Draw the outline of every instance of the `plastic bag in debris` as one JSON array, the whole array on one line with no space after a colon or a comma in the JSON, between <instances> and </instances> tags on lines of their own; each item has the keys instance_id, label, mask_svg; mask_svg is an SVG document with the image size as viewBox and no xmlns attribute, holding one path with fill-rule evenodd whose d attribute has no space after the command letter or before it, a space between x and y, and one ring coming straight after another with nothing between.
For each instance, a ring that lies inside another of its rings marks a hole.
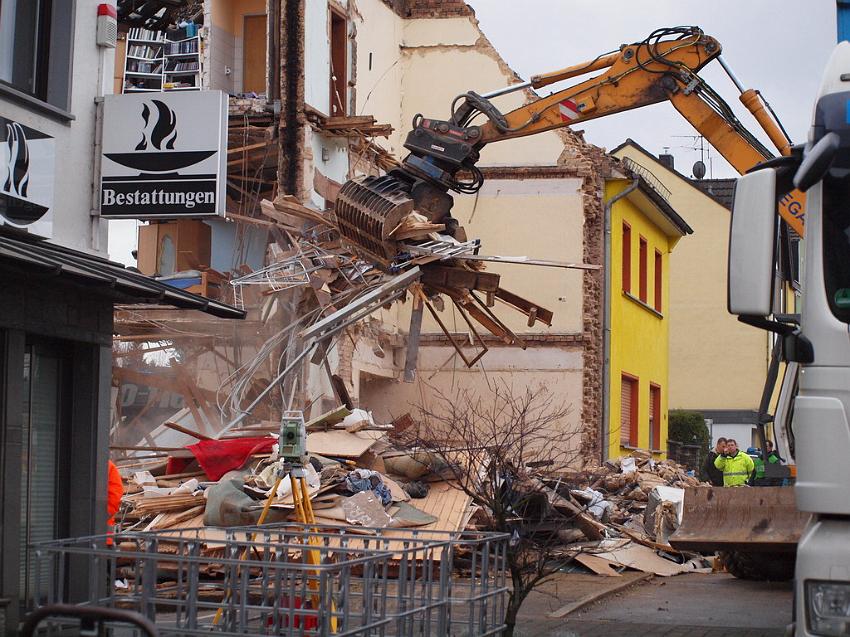
<instances>
[{"instance_id":1,"label":"plastic bag in debris","mask_svg":"<svg viewBox=\"0 0 850 637\"><path fill-rule=\"evenodd\" d=\"M350 414L343 419L342 423L345 428L353 427L362 422L366 426L375 425L371 412L366 411L362 409L356 408Z\"/></svg>"},{"instance_id":2,"label":"plastic bag in debris","mask_svg":"<svg viewBox=\"0 0 850 637\"><path fill-rule=\"evenodd\" d=\"M261 472L256 477L257 486L266 489L266 496L270 495L272 487L276 481L279 461L269 465ZM318 488L321 484L320 476L310 462L303 466L303 470L308 484L308 488L313 489ZM292 491L290 475L286 475L278 487L277 492L277 497L283 498L289 495Z\"/></svg>"},{"instance_id":3,"label":"plastic bag in debris","mask_svg":"<svg viewBox=\"0 0 850 637\"><path fill-rule=\"evenodd\" d=\"M377 472L365 469L357 469L352 471L346 476L345 483L347 488L354 493L358 493L364 491L372 491L379 497L382 504L386 506L392 501L392 495L389 489L383 481L381 474Z\"/></svg>"},{"instance_id":4,"label":"plastic bag in debris","mask_svg":"<svg viewBox=\"0 0 850 637\"><path fill-rule=\"evenodd\" d=\"M626 474L635 472L637 469L635 458L631 457L625 457L621 459L621 469L622 473Z\"/></svg>"},{"instance_id":5,"label":"plastic bag in debris","mask_svg":"<svg viewBox=\"0 0 850 637\"><path fill-rule=\"evenodd\" d=\"M611 503L604 499L604 495L600 492L588 487L580 490L572 490L571 493L581 497L588 502L586 506L587 510L592 516L598 520L602 520L613 508Z\"/></svg>"}]
</instances>

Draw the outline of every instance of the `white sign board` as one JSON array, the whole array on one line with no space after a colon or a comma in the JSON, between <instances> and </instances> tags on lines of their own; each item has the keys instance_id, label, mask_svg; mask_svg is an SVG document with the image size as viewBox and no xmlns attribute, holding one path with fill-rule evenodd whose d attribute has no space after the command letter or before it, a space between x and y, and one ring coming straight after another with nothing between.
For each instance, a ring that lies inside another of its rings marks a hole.
<instances>
[{"instance_id":1,"label":"white sign board","mask_svg":"<svg viewBox=\"0 0 850 637\"><path fill-rule=\"evenodd\" d=\"M228 98L222 91L173 91L108 96L104 97L101 169L100 214L104 218L166 219L223 215L225 210Z\"/></svg>"},{"instance_id":2,"label":"white sign board","mask_svg":"<svg viewBox=\"0 0 850 637\"><path fill-rule=\"evenodd\" d=\"M55 140L51 136L7 118L0 117L0 222L20 227L26 227L37 234L51 235L52 211L54 200L55 162Z\"/></svg>"}]
</instances>

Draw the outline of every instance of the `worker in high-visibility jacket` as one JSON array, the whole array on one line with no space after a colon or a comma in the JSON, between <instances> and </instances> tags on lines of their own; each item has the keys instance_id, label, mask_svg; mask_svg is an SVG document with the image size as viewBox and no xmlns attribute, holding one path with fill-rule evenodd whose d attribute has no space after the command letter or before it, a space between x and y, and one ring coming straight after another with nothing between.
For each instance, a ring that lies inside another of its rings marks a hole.
<instances>
[{"instance_id":1,"label":"worker in high-visibility jacket","mask_svg":"<svg viewBox=\"0 0 850 637\"><path fill-rule=\"evenodd\" d=\"M723 487L729 487L746 486L755 468L753 460L750 456L738 449L737 442L733 439L727 439L726 445L724 453L715 459L715 467L723 472Z\"/></svg>"},{"instance_id":2,"label":"worker in high-visibility jacket","mask_svg":"<svg viewBox=\"0 0 850 637\"><path fill-rule=\"evenodd\" d=\"M107 533L111 536L112 532L113 534L115 521L114 516L119 511L123 494L123 484L121 476L115 464L109 459L108 464L107 518ZM107 545L111 546L113 542L110 536L107 540Z\"/></svg>"}]
</instances>

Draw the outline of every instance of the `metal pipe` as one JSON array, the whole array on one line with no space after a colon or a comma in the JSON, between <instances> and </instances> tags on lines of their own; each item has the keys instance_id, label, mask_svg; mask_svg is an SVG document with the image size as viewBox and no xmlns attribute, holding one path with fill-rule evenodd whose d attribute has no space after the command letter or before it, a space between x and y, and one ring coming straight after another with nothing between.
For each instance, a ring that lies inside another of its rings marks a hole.
<instances>
[{"instance_id":1,"label":"metal pipe","mask_svg":"<svg viewBox=\"0 0 850 637\"><path fill-rule=\"evenodd\" d=\"M532 85L531 81L527 81L519 84L512 85L483 94L481 97L488 99L506 94L529 87Z\"/></svg>"},{"instance_id":2,"label":"metal pipe","mask_svg":"<svg viewBox=\"0 0 850 637\"><path fill-rule=\"evenodd\" d=\"M312 340L306 346L287 366L283 371L279 373L246 409L242 410L239 415L225 426L219 434L222 435L240 423L248 416L273 388L298 364L309 354L314 350L318 343L316 340Z\"/></svg>"},{"instance_id":3,"label":"metal pipe","mask_svg":"<svg viewBox=\"0 0 850 637\"><path fill-rule=\"evenodd\" d=\"M718 55L716 58L732 81L741 93L744 93L746 89L725 61L722 56Z\"/></svg>"},{"instance_id":4,"label":"metal pipe","mask_svg":"<svg viewBox=\"0 0 850 637\"><path fill-rule=\"evenodd\" d=\"M622 191L614 196L604 206L604 255L603 259L604 269L603 302L603 373L602 402L602 436L601 463L605 462L608 458L610 428L609 424L610 416L610 362L611 340L611 283L612 277L611 250L611 212L615 203L635 190L639 186L639 181L636 177L631 184Z\"/></svg>"},{"instance_id":5,"label":"metal pipe","mask_svg":"<svg viewBox=\"0 0 850 637\"><path fill-rule=\"evenodd\" d=\"M574 77L580 76L600 69L611 67L618 59L623 54L619 51L601 56L589 62L585 62L570 66L560 70L533 76L531 79L531 83L536 89L553 83Z\"/></svg>"}]
</instances>

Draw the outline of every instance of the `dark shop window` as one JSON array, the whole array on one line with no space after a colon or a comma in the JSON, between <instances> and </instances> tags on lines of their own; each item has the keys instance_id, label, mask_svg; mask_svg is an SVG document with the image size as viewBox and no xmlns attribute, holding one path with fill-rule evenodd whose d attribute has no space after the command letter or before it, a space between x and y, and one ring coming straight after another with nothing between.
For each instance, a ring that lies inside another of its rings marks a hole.
<instances>
[{"instance_id":1,"label":"dark shop window","mask_svg":"<svg viewBox=\"0 0 850 637\"><path fill-rule=\"evenodd\" d=\"M74 6L74 0L0 0L0 83L10 86L20 92L64 110L69 109Z\"/></svg>"}]
</instances>

